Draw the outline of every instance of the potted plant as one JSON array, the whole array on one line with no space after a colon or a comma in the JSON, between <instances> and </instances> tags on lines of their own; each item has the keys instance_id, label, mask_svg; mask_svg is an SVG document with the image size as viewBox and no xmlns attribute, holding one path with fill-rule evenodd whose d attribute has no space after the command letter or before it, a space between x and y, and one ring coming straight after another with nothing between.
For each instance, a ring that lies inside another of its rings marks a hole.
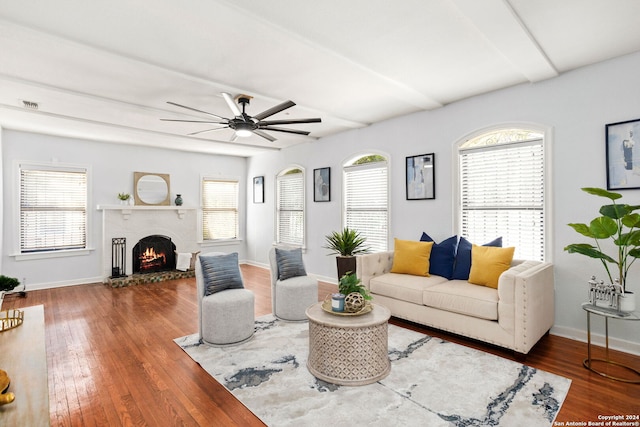
<instances>
[{"instance_id":1,"label":"potted plant","mask_svg":"<svg viewBox=\"0 0 640 427\"><path fill-rule=\"evenodd\" d=\"M118 193L118 197L120 200L122 205L123 204L129 204L130 194L126 193Z\"/></svg>"},{"instance_id":2,"label":"potted plant","mask_svg":"<svg viewBox=\"0 0 640 427\"><path fill-rule=\"evenodd\" d=\"M367 288L362 285L360 279L356 275L351 272L348 272L340 278L338 289L340 293L346 296L353 292L358 293L362 295L365 300L371 300L372 298Z\"/></svg>"},{"instance_id":3,"label":"potted plant","mask_svg":"<svg viewBox=\"0 0 640 427\"><path fill-rule=\"evenodd\" d=\"M331 251L329 255L337 254L337 261L338 279L341 279L348 271L355 272L356 266L356 260L355 255L368 252L369 248L365 246L366 238L361 236L359 232L346 227L340 232L335 231L325 237L327 244L323 247Z\"/></svg>"},{"instance_id":4,"label":"potted plant","mask_svg":"<svg viewBox=\"0 0 640 427\"><path fill-rule=\"evenodd\" d=\"M568 225L584 236L594 239L595 245L584 243L570 244L563 249L571 253L576 253L600 260L605 268L609 280L612 285L618 280L621 294L620 309L624 311L633 311L635 307L634 294L626 289L629 269L640 255L640 214L633 211L640 210L640 206L616 203L623 195L598 188L587 187L581 189L590 194L610 199L612 203L603 205L598 211L601 215L592 220L589 224L573 223ZM615 247L613 255L609 255L604 252L601 243L606 240L610 240ZM613 264L611 270L609 264Z\"/></svg>"},{"instance_id":5,"label":"potted plant","mask_svg":"<svg viewBox=\"0 0 640 427\"><path fill-rule=\"evenodd\" d=\"M4 275L0 275L0 292L7 292L12 290L20 284L19 280L17 278L9 277Z\"/></svg>"},{"instance_id":6,"label":"potted plant","mask_svg":"<svg viewBox=\"0 0 640 427\"><path fill-rule=\"evenodd\" d=\"M344 311L351 312L359 312L364 308L366 303L365 300L371 300L372 298L368 290L361 284L361 280L353 273L350 271L340 278L338 288L339 292L344 298Z\"/></svg>"}]
</instances>

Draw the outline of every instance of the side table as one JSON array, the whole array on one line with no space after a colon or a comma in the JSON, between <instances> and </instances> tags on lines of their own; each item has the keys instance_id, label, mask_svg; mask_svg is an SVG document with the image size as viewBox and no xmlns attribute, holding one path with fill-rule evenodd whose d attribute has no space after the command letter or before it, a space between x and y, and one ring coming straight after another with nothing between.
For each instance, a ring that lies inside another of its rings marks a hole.
<instances>
[{"instance_id":1,"label":"side table","mask_svg":"<svg viewBox=\"0 0 640 427\"><path fill-rule=\"evenodd\" d=\"M388 355L388 321L391 312L384 306L372 304L373 310L368 313L357 316L341 316L332 314L323 310L321 302L311 306L305 311L309 321L309 353L307 366L311 374L320 379L334 384L355 386L373 383L385 377L389 374L391 367Z\"/></svg>"},{"instance_id":2,"label":"side table","mask_svg":"<svg viewBox=\"0 0 640 427\"><path fill-rule=\"evenodd\" d=\"M609 356L609 338L608 319L614 319L636 321L640 320L640 312L636 311L628 313L622 313L615 310L596 306L590 303L583 303L582 308L587 312L587 329L588 357L583 362L584 367L598 374L607 378L619 381L636 384L640 384L640 371L611 360ZM592 358L591 351L591 326L590 317L591 313L605 318L605 359ZM632 379L616 377L596 369L593 365L593 361L603 362L607 364L618 366L637 374L638 379Z\"/></svg>"}]
</instances>

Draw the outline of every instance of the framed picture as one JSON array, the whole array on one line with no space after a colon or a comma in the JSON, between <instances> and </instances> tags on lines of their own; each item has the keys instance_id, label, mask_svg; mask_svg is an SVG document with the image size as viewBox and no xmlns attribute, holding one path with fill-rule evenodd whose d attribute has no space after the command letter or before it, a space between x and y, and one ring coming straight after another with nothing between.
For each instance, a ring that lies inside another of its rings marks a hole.
<instances>
[{"instance_id":1,"label":"framed picture","mask_svg":"<svg viewBox=\"0 0 640 427\"><path fill-rule=\"evenodd\" d=\"M330 170L329 166L324 168L314 169L314 202L327 202L331 200L330 195Z\"/></svg>"},{"instance_id":2,"label":"framed picture","mask_svg":"<svg viewBox=\"0 0 640 427\"><path fill-rule=\"evenodd\" d=\"M435 176L434 167L435 153L416 155L417 156L406 157L406 199L409 200L435 199Z\"/></svg>"},{"instance_id":3,"label":"framed picture","mask_svg":"<svg viewBox=\"0 0 640 427\"><path fill-rule=\"evenodd\" d=\"M253 177L253 203L264 203L264 176Z\"/></svg>"},{"instance_id":4,"label":"framed picture","mask_svg":"<svg viewBox=\"0 0 640 427\"><path fill-rule=\"evenodd\" d=\"M636 189L640 189L640 146L635 147L636 141L640 135L640 119L610 124L606 124L606 156L607 178L607 190Z\"/></svg>"}]
</instances>

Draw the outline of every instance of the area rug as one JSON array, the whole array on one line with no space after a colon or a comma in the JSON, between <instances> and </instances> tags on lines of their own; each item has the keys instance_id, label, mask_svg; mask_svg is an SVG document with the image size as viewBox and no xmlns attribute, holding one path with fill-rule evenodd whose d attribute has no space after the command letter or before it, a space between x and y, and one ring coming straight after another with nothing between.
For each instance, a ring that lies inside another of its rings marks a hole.
<instances>
[{"instance_id":1,"label":"area rug","mask_svg":"<svg viewBox=\"0 0 640 427\"><path fill-rule=\"evenodd\" d=\"M551 426L569 390L571 380L502 358L389 324L389 354L392 368L387 377L373 384L362 386L338 386L317 379L307 371L308 341L308 323L283 322L270 315L257 319L255 336L248 342L234 347L214 348L200 343L197 334L175 339L176 343L211 375L228 389L257 416L269 426L390 426L394 425L453 426Z\"/></svg>"}]
</instances>

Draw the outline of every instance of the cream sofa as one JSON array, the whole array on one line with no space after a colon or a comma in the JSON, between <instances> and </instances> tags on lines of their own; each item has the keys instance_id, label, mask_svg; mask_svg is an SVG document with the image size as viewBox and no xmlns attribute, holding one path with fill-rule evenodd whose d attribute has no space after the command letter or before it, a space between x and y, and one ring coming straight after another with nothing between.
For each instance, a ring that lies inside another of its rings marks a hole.
<instances>
[{"instance_id":1,"label":"cream sofa","mask_svg":"<svg viewBox=\"0 0 640 427\"><path fill-rule=\"evenodd\" d=\"M427 277L390 273L394 252L382 252L357 256L356 274L373 296L373 302L389 308L392 316L485 342L526 354L554 324L554 285L553 268L551 264L534 261L513 260L510 268L500 275L497 289L472 284L464 280L449 280L440 276L432 275Z\"/></svg>"}]
</instances>

